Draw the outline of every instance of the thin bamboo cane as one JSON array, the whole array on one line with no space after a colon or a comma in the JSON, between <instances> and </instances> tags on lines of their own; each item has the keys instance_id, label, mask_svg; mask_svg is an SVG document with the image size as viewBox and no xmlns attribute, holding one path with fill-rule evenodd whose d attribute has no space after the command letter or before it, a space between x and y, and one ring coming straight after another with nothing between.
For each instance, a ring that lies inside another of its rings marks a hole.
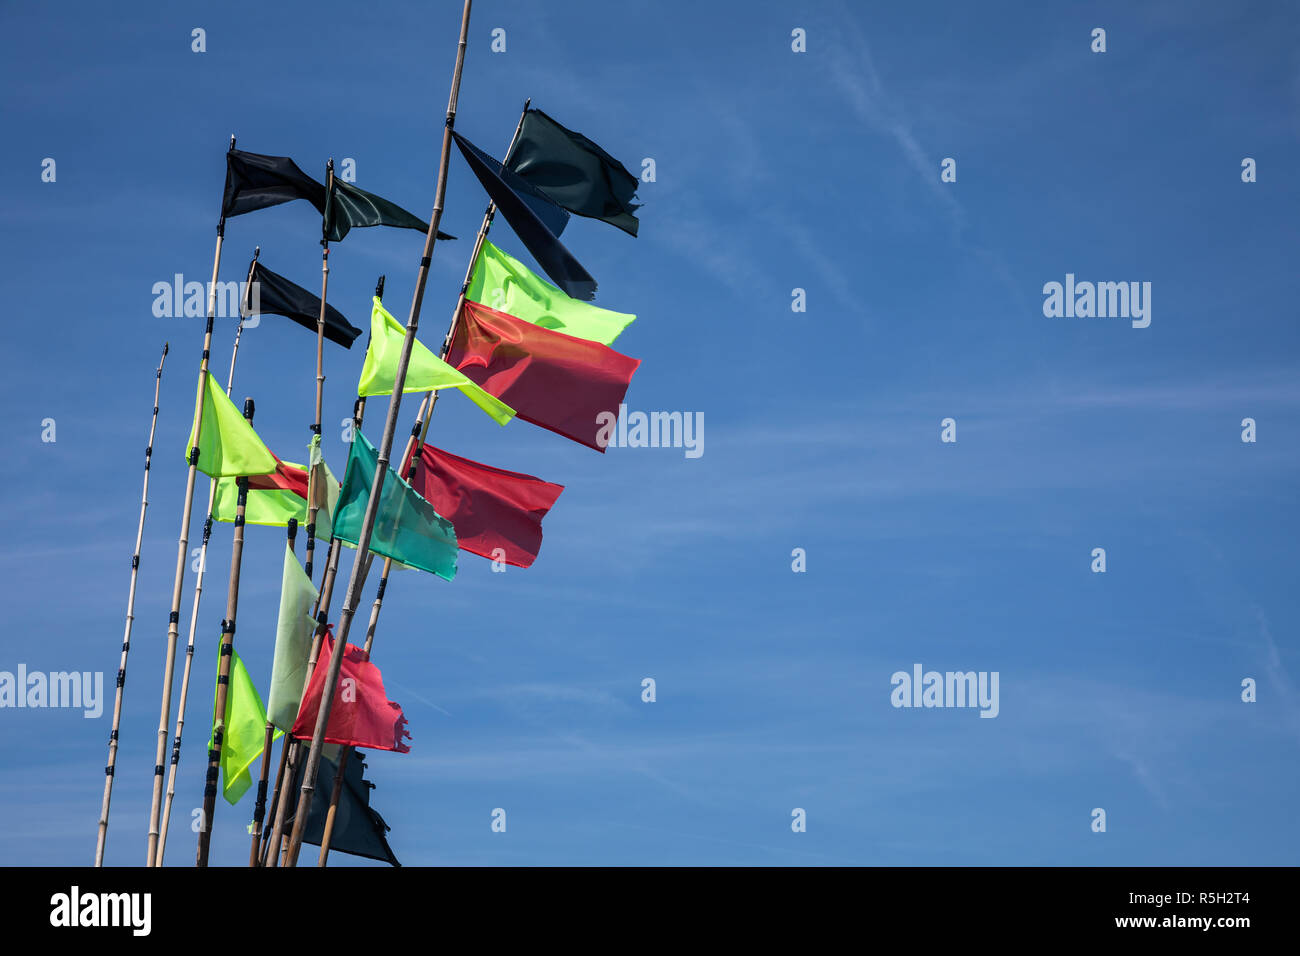
<instances>
[{"instance_id":1,"label":"thin bamboo cane","mask_svg":"<svg viewBox=\"0 0 1300 956\"><path fill-rule=\"evenodd\" d=\"M205 388L216 303L216 288L224 236L224 215L219 222L209 294L204 343L200 368L193 446L190 451L185 497L169 619L154 773L146 863L147 867L155 865L159 836L159 826L163 792L163 776L179 628L179 613L186 564L190 523L199 454ZM234 148L235 139L232 135L230 149Z\"/></svg>"},{"instance_id":2,"label":"thin bamboo cane","mask_svg":"<svg viewBox=\"0 0 1300 956\"><path fill-rule=\"evenodd\" d=\"M392 447L403 387L418 327L419 315L432 255L443 210L453 128L466 48L472 0L465 0L453 77L444 127L435 201L426 238L393 391L377 458L376 471L357 544L357 550L340 614L311 745L304 771L301 792L287 855L287 865L296 866L313 798L315 780L348 635L364 579L365 565Z\"/></svg>"},{"instance_id":3,"label":"thin bamboo cane","mask_svg":"<svg viewBox=\"0 0 1300 956\"><path fill-rule=\"evenodd\" d=\"M259 782L255 805L250 852L250 867L257 867L262 834L262 826L265 814L270 758L274 736L275 726L269 718L266 723ZM287 545L290 552L294 550L297 528L297 518L290 518L287 527Z\"/></svg>"},{"instance_id":4,"label":"thin bamboo cane","mask_svg":"<svg viewBox=\"0 0 1300 956\"><path fill-rule=\"evenodd\" d=\"M323 385L325 378L323 371L323 349L329 269L329 244L327 236L328 218L322 215L322 283L317 328L316 355L316 383L315 416L312 433L320 436L322 423ZM317 512L316 497L313 493L315 478L309 471L308 482L308 499L309 505L305 554L305 571L309 579L313 576L313 565L315 546L315 532ZM328 211L333 198L334 163L331 157L327 162L326 207Z\"/></svg>"},{"instance_id":5,"label":"thin bamboo cane","mask_svg":"<svg viewBox=\"0 0 1300 956\"><path fill-rule=\"evenodd\" d=\"M224 741L226 708L233 655L233 643L235 635L248 487L248 477L238 477L237 481L238 493L234 526L226 618L222 623L222 637L214 709L214 724L212 742L209 752L196 862L198 867L206 867L208 863L211 833L219 781L221 753ZM245 400L244 417L251 425L254 415L254 401L250 398Z\"/></svg>"},{"instance_id":6,"label":"thin bamboo cane","mask_svg":"<svg viewBox=\"0 0 1300 956\"><path fill-rule=\"evenodd\" d=\"M102 867L109 819L112 786L114 779L127 664L134 613L134 606L143 533L147 508L151 455L158 417L161 375L169 347L165 342L155 378L155 391L149 441L146 449L142 496L128 595L125 628L117 677L115 701L107 764L105 770L105 784L98 829L95 862L96 867Z\"/></svg>"},{"instance_id":7,"label":"thin bamboo cane","mask_svg":"<svg viewBox=\"0 0 1300 956\"><path fill-rule=\"evenodd\" d=\"M213 514L217 484L216 479L210 479L209 496L199 556L199 564L191 613L177 714L160 835L156 857L156 866L163 865L176 784L189 686L195 647L196 629L206 569L206 556L214 518ZM241 313L232 350L225 395L230 396L245 316ZM247 282L251 282L255 264L260 254L260 246L256 248L249 267Z\"/></svg>"}]
</instances>

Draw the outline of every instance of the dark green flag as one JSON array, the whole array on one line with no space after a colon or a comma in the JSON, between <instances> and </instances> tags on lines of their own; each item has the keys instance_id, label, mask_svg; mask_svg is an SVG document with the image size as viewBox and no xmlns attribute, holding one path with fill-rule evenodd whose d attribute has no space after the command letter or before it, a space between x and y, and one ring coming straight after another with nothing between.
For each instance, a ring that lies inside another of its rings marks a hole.
<instances>
[{"instance_id":1,"label":"dark green flag","mask_svg":"<svg viewBox=\"0 0 1300 956\"><path fill-rule=\"evenodd\" d=\"M391 829L377 811L369 806L369 791L376 785L364 779L365 755L355 750L349 755L330 842L330 850L386 862L395 867L401 867L386 839L386 833ZM337 770L336 763L323 755L320 761L312 806L309 812L303 839L305 843L320 847ZM300 789L303 767L299 766L294 789ZM285 825L290 825L294 815L290 813Z\"/></svg>"},{"instance_id":2,"label":"dark green flag","mask_svg":"<svg viewBox=\"0 0 1300 956\"><path fill-rule=\"evenodd\" d=\"M525 115L517 141L506 162L507 167L564 208L575 214L603 220L636 237L640 221L632 213L641 206L633 202L639 181L617 160L582 134L569 130L540 110L530 109Z\"/></svg>"},{"instance_id":3,"label":"dark green flag","mask_svg":"<svg viewBox=\"0 0 1300 956\"><path fill-rule=\"evenodd\" d=\"M341 241L351 228L381 225L415 230L427 234L429 224L390 201L336 178L333 184L333 192L326 204L324 228L325 238L332 242ZM456 238L439 231L438 240L448 240Z\"/></svg>"}]
</instances>

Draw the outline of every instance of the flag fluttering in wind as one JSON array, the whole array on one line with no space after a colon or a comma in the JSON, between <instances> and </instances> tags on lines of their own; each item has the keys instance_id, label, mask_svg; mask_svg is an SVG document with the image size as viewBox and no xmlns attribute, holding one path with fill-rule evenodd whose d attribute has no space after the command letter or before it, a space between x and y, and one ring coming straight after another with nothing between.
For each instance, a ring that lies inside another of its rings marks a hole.
<instances>
[{"instance_id":1,"label":"flag fluttering in wind","mask_svg":"<svg viewBox=\"0 0 1300 956\"><path fill-rule=\"evenodd\" d=\"M570 212L605 221L636 237L639 223L633 212L640 207L633 202L639 181L617 160L582 134L569 130L540 110L529 109L524 116L518 136L506 164L508 168Z\"/></svg>"},{"instance_id":2,"label":"flag fluttering in wind","mask_svg":"<svg viewBox=\"0 0 1300 956\"><path fill-rule=\"evenodd\" d=\"M324 217L325 238L332 242L341 241L352 228L375 226L379 225L416 230L427 234L429 224L394 203L375 194L365 191L336 177L333 181L333 193L328 199ZM456 237L438 231L437 239L442 240L452 240Z\"/></svg>"},{"instance_id":3,"label":"flag fluttering in wind","mask_svg":"<svg viewBox=\"0 0 1300 956\"><path fill-rule=\"evenodd\" d=\"M416 339L413 346L402 393L433 391L444 388L458 388L487 414L503 426L514 416L514 410L438 357ZM406 331L404 327L384 309L379 299L375 296L373 303L370 340L357 391L360 396L383 396L392 394Z\"/></svg>"},{"instance_id":4,"label":"flag fluttering in wind","mask_svg":"<svg viewBox=\"0 0 1300 956\"><path fill-rule=\"evenodd\" d=\"M267 268L258 260L254 265L244 298L243 315L252 315L253 304L257 307L256 314L275 314L285 316L314 333L317 329L321 303L319 297ZM353 326L337 309L326 303L324 337L330 341L349 349L362 330ZM258 293L257 303L251 301L255 282Z\"/></svg>"},{"instance_id":5,"label":"flag fluttering in wind","mask_svg":"<svg viewBox=\"0 0 1300 956\"><path fill-rule=\"evenodd\" d=\"M321 438L319 434L314 434L309 445L309 478L313 478L308 505L318 508L316 536L327 540L332 536L331 516L338 500L340 491L340 483L324 461L320 446Z\"/></svg>"},{"instance_id":6,"label":"flag fluttering in wind","mask_svg":"<svg viewBox=\"0 0 1300 956\"><path fill-rule=\"evenodd\" d=\"M640 360L626 356L598 343L542 328L477 303L466 301L448 357L449 363L516 410L516 416L602 452L605 444L599 439L602 417L616 416Z\"/></svg>"},{"instance_id":7,"label":"flag fluttering in wind","mask_svg":"<svg viewBox=\"0 0 1300 956\"><path fill-rule=\"evenodd\" d=\"M454 130L453 137L471 170L516 234L551 279L572 298L587 300L594 298L597 286L594 279L559 240L554 224L567 221L567 213L545 195L475 146Z\"/></svg>"},{"instance_id":8,"label":"flag fluttering in wind","mask_svg":"<svg viewBox=\"0 0 1300 956\"><path fill-rule=\"evenodd\" d=\"M379 668L371 663L365 650L349 643L344 650L340 675L324 738L328 743L409 753L409 747L404 741L410 737L401 707L387 698ZM334 641L332 634L326 631L318 659L291 733L294 738L310 740L313 736Z\"/></svg>"},{"instance_id":9,"label":"flag fluttering in wind","mask_svg":"<svg viewBox=\"0 0 1300 956\"><path fill-rule=\"evenodd\" d=\"M248 524L285 527L292 517L305 524L306 518L307 472L301 464L279 461L276 470L270 474L249 477L244 522ZM222 478L217 480L217 491L212 514L217 521L233 523L236 517L238 488L236 478Z\"/></svg>"},{"instance_id":10,"label":"flag fluttering in wind","mask_svg":"<svg viewBox=\"0 0 1300 956\"><path fill-rule=\"evenodd\" d=\"M563 486L547 482L532 476L496 468L455 455L424 444L410 483L438 512L453 524L459 548L484 557L520 567L529 567L536 558L542 542L542 520L563 490Z\"/></svg>"},{"instance_id":11,"label":"flag fluttering in wind","mask_svg":"<svg viewBox=\"0 0 1300 956\"><path fill-rule=\"evenodd\" d=\"M407 565L427 571L450 581L456 574L458 550L455 532L451 523L441 515L389 466L383 485L369 547L371 551ZM333 516L334 537L355 545L359 543L364 516L378 464L378 452L360 431L355 431L344 479L337 506Z\"/></svg>"},{"instance_id":12,"label":"flag fluttering in wind","mask_svg":"<svg viewBox=\"0 0 1300 956\"><path fill-rule=\"evenodd\" d=\"M220 386L209 371L198 389L206 389L202 405L202 426L198 442L199 454L196 469L213 478L272 474L277 468L277 460ZM190 450L195 446L195 430L198 426L199 394L196 393L195 416L185 451L188 464Z\"/></svg>"},{"instance_id":13,"label":"flag fluttering in wind","mask_svg":"<svg viewBox=\"0 0 1300 956\"><path fill-rule=\"evenodd\" d=\"M227 172L222 208L222 218L239 215L298 199L307 199L323 216L325 208L325 189L323 185L302 171L291 158L272 156L232 149L227 152Z\"/></svg>"},{"instance_id":14,"label":"flag fluttering in wind","mask_svg":"<svg viewBox=\"0 0 1300 956\"><path fill-rule=\"evenodd\" d=\"M259 694L238 653L231 648L232 657L223 726L223 739L220 759L223 795L230 804L236 804L253 783L248 767L264 752L266 713ZM214 747L216 723L216 696L214 689L213 732L209 742L209 751ZM282 735L276 732L275 739Z\"/></svg>"},{"instance_id":15,"label":"flag fluttering in wind","mask_svg":"<svg viewBox=\"0 0 1300 956\"><path fill-rule=\"evenodd\" d=\"M351 228L381 225L412 229L427 233L428 224L389 200L361 189L336 177L333 181L333 192L328 193L325 185L302 171L292 159L231 149L227 154L227 172L222 211L223 219L303 198L311 203L323 217L323 231L328 241L340 241ZM438 240L452 240L457 238L439 231Z\"/></svg>"},{"instance_id":16,"label":"flag fluttering in wind","mask_svg":"<svg viewBox=\"0 0 1300 956\"><path fill-rule=\"evenodd\" d=\"M330 850L381 861L399 868L400 864L388 843L386 835L390 828L376 810L369 806L369 791L375 785L364 779L365 757L361 751L352 751L347 763L331 836ZM321 846L330 800L317 798L312 803L303 837L304 843ZM337 767L336 761L322 754L315 785L315 794L332 795ZM301 790L305 761L299 764L293 789ZM286 827L292 827L293 812L286 819Z\"/></svg>"},{"instance_id":17,"label":"flag fluttering in wind","mask_svg":"<svg viewBox=\"0 0 1300 956\"><path fill-rule=\"evenodd\" d=\"M466 294L468 299L542 327L609 346L637 316L612 311L572 298L485 239Z\"/></svg>"},{"instance_id":18,"label":"flag fluttering in wind","mask_svg":"<svg viewBox=\"0 0 1300 956\"><path fill-rule=\"evenodd\" d=\"M297 714L307 674L308 658L316 624L310 613L319 594L299 563L291 548L286 544L272 673L267 705L267 719L283 731L291 730Z\"/></svg>"},{"instance_id":19,"label":"flag fluttering in wind","mask_svg":"<svg viewBox=\"0 0 1300 956\"><path fill-rule=\"evenodd\" d=\"M276 471L268 475L249 476L244 523L286 528L291 518L305 526L308 518L308 471L303 465L278 460ZM317 537L328 540L332 534L330 516L338 497L339 483L319 454L319 436L313 436L311 450L315 451L316 467L320 469L318 473L318 492ZM217 489L212 515L218 521L232 523L236 517L238 488L235 478L217 479Z\"/></svg>"}]
</instances>

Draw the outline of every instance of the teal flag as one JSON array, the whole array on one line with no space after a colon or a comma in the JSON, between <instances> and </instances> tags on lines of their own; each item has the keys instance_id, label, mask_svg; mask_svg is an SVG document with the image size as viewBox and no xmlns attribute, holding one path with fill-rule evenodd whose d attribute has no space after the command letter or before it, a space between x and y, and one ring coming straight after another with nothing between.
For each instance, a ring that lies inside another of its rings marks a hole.
<instances>
[{"instance_id":1,"label":"teal flag","mask_svg":"<svg viewBox=\"0 0 1300 956\"><path fill-rule=\"evenodd\" d=\"M453 526L389 467L383 486L370 546L372 552L437 575L449 581L455 577L459 550ZM358 429L354 434L344 479L333 518L334 535L343 541L358 544L371 489L378 465L377 450Z\"/></svg>"}]
</instances>

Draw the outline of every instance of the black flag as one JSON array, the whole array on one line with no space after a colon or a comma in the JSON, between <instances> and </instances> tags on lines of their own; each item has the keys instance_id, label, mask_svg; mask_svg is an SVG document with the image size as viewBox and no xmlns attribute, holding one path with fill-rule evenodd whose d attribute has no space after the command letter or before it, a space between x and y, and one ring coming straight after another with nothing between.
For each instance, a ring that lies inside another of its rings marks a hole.
<instances>
[{"instance_id":1,"label":"black flag","mask_svg":"<svg viewBox=\"0 0 1300 956\"><path fill-rule=\"evenodd\" d=\"M382 861L397 867L401 866L387 842L386 835L391 829L377 812L369 806L369 791L376 785L364 779L365 759L363 752L353 751L348 759L331 837L330 850ZM317 846L321 845L337 767L333 761L322 755L317 775L315 794L304 832L303 842ZM303 767L299 765L294 791L300 790ZM286 821L286 829L294 816L291 812Z\"/></svg>"},{"instance_id":2,"label":"black flag","mask_svg":"<svg viewBox=\"0 0 1300 956\"><path fill-rule=\"evenodd\" d=\"M351 228L381 225L415 230L427 234L429 224L390 201L336 178L333 183L333 191L324 214L324 237L333 242L341 241ZM441 240L451 240L456 238L439 231L437 238Z\"/></svg>"},{"instance_id":3,"label":"black flag","mask_svg":"<svg viewBox=\"0 0 1300 956\"><path fill-rule=\"evenodd\" d=\"M264 267L260 261L255 261L246 291L243 312L245 316L251 315L256 304L256 314L279 314L314 332L316 332L321 303L319 298L296 284ZM349 349L362 330L352 326L339 311L326 303L324 337ZM257 303L251 300L255 282L258 295Z\"/></svg>"},{"instance_id":4,"label":"black flag","mask_svg":"<svg viewBox=\"0 0 1300 956\"><path fill-rule=\"evenodd\" d=\"M526 113L515 145L507 159L507 167L569 211L582 216L603 220L636 237L640 221L632 213L641 206L633 202L639 181L617 160L582 134L569 130L540 110L530 109Z\"/></svg>"},{"instance_id":5,"label":"black flag","mask_svg":"<svg viewBox=\"0 0 1300 956\"><path fill-rule=\"evenodd\" d=\"M467 163L511 227L553 282L572 298L586 300L594 299L597 286L594 279L558 239L553 223L567 221L567 214L558 205L479 149L458 133L452 133Z\"/></svg>"},{"instance_id":6,"label":"black flag","mask_svg":"<svg viewBox=\"0 0 1300 956\"><path fill-rule=\"evenodd\" d=\"M227 172L222 208L222 219L239 215L298 199L307 199L323 216L325 209L325 187L300 169L291 158L265 155L230 149L227 154Z\"/></svg>"}]
</instances>

